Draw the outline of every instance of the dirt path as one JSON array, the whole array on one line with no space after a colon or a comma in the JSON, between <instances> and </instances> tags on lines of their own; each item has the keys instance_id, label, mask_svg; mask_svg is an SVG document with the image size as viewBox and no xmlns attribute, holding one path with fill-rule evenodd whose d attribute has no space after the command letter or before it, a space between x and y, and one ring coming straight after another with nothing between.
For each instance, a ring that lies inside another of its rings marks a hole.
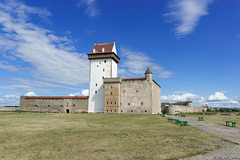
<instances>
[{"instance_id":1,"label":"dirt path","mask_svg":"<svg viewBox=\"0 0 240 160\"><path fill-rule=\"evenodd\" d=\"M235 146L232 146L228 148L221 149L202 155L195 156L193 157L183 159L185 160L207 160L211 159L216 160L229 160L227 159L236 160L240 160L240 129L231 127L224 126L208 122L202 121L198 121L192 118L179 117L173 116L166 116L169 117L179 119L181 120L188 121L188 124L205 132L218 136L218 137L226 139L236 144Z\"/></svg>"}]
</instances>

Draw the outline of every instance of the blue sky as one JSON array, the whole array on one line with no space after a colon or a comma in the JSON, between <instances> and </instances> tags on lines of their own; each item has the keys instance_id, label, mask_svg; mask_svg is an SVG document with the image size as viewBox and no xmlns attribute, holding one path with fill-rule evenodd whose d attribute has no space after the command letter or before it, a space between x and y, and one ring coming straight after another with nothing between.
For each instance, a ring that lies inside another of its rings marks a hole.
<instances>
[{"instance_id":1,"label":"blue sky","mask_svg":"<svg viewBox=\"0 0 240 160\"><path fill-rule=\"evenodd\" d=\"M19 95L57 95L87 95L88 85L89 63L86 54L92 50L95 40L99 43L112 42L115 38L118 55L121 59L119 66L119 77L143 77L148 66L154 72L153 77L161 86L162 101L176 102L189 99L193 100L195 106L201 106L207 104L213 107L240 107L240 65L239 61L240 57L240 1L196 0L153 0L149 1L133 0L129 1L95 0L53 0L49 1L37 0L0 0L0 106L9 105L19 105Z\"/></svg>"}]
</instances>

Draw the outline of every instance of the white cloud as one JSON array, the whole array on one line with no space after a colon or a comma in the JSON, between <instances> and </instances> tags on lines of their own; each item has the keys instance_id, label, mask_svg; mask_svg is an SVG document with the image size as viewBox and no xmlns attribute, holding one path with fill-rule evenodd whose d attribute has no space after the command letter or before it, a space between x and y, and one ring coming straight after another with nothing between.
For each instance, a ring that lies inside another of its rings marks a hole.
<instances>
[{"instance_id":1,"label":"white cloud","mask_svg":"<svg viewBox=\"0 0 240 160\"><path fill-rule=\"evenodd\" d=\"M228 98L223 94L225 93L219 92L215 92L214 95L210 95L208 99L208 100L212 101L217 100L228 100Z\"/></svg>"},{"instance_id":2,"label":"white cloud","mask_svg":"<svg viewBox=\"0 0 240 160\"><path fill-rule=\"evenodd\" d=\"M18 71L19 69L15 66L10 64L6 61L0 61L0 67L1 69L5 69L13 72L14 71Z\"/></svg>"},{"instance_id":3,"label":"white cloud","mask_svg":"<svg viewBox=\"0 0 240 160\"><path fill-rule=\"evenodd\" d=\"M172 77L173 73L174 72L169 71L165 71L163 67L162 67L158 64L154 63L152 59L143 53L142 52L134 51L122 47L120 48L121 56L122 60L118 71L120 75L128 77L131 76L139 76L139 75L143 76L148 67L149 67L155 76L162 78L168 78Z\"/></svg>"},{"instance_id":4,"label":"white cloud","mask_svg":"<svg viewBox=\"0 0 240 160\"><path fill-rule=\"evenodd\" d=\"M75 93L71 94L73 93L69 94L69 96L88 96L89 94L89 90L87 89L83 89L80 93L78 92L79 93Z\"/></svg>"},{"instance_id":5,"label":"white cloud","mask_svg":"<svg viewBox=\"0 0 240 160\"><path fill-rule=\"evenodd\" d=\"M86 13L90 18L95 17L101 14L101 12L97 4L96 0L80 0L77 5L79 7L86 6L86 10L85 11Z\"/></svg>"},{"instance_id":6,"label":"white cloud","mask_svg":"<svg viewBox=\"0 0 240 160\"><path fill-rule=\"evenodd\" d=\"M177 27L175 28L176 34L177 37L181 37L186 35L192 32L196 26L202 16L207 15L208 13L207 9L209 4L214 0L173 0L171 4L169 6L170 12L169 12L163 15L170 19L168 20L171 22L176 22Z\"/></svg>"},{"instance_id":7,"label":"white cloud","mask_svg":"<svg viewBox=\"0 0 240 160\"><path fill-rule=\"evenodd\" d=\"M10 94L12 95L7 95L0 97L0 106L4 106L9 105L16 106L14 105L18 106L19 104L20 99L20 95L18 94Z\"/></svg>"},{"instance_id":8,"label":"white cloud","mask_svg":"<svg viewBox=\"0 0 240 160\"><path fill-rule=\"evenodd\" d=\"M27 96L38 96L33 92L28 92L24 95Z\"/></svg>"},{"instance_id":9,"label":"white cloud","mask_svg":"<svg viewBox=\"0 0 240 160\"><path fill-rule=\"evenodd\" d=\"M236 97L230 98L226 96L225 96L224 92L215 92L214 94L209 96L207 101L210 106L217 107L240 107L240 100Z\"/></svg>"},{"instance_id":10,"label":"white cloud","mask_svg":"<svg viewBox=\"0 0 240 160\"><path fill-rule=\"evenodd\" d=\"M193 102L194 103L198 103L196 104L203 103L204 103L205 100L204 97L190 93L185 93L183 94L173 94L166 96L162 95L164 96L161 96L162 101L165 102L183 102L189 100L187 99L191 99Z\"/></svg>"},{"instance_id":11,"label":"white cloud","mask_svg":"<svg viewBox=\"0 0 240 160\"><path fill-rule=\"evenodd\" d=\"M176 94L172 94L167 96L163 95L161 97L162 102L172 102L170 103L179 102L185 102L189 97L193 102L194 106L203 106L206 104L210 106L211 107L223 107L227 108L232 107L240 107L240 101L239 97L227 98L229 97L225 96L223 92L215 92L214 94L209 96L208 99L205 99L204 97L190 93ZM174 92L172 93L177 93L175 92Z\"/></svg>"},{"instance_id":12,"label":"white cloud","mask_svg":"<svg viewBox=\"0 0 240 160\"><path fill-rule=\"evenodd\" d=\"M0 50L4 51L5 56L12 57L12 62L9 58L7 63L2 61L0 67L6 69L13 71L17 68L12 67L15 63L14 58L22 60L22 64L26 65L26 64L30 65L27 70L23 70L35 78L47 81L65 84L70 85L80 85L88 83L88 76L89 62L85 54L80 54L75 52L71 40L66 37L59 37L53 34L54 32L43 28L31 22L31 14L36 14L41 18L46 17L52 15L45 9L34 7L27 6L21 2L17 2L13 0L8 1L0 2L0 27L1 31L0 38ZM22 69L19 66L18 69Z\"/></svg>"}]
</instances>

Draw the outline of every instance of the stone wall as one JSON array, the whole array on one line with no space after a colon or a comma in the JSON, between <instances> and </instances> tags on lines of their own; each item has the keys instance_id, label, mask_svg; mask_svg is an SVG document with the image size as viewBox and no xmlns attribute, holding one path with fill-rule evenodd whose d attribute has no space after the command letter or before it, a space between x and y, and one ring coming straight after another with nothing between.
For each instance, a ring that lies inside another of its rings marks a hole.
<instances>
[{"instance_id":1,"label":"stone wall","mask_svg":"<svg viewBox=\"0 0 240 160\"><path fill-rule=\"evenodd\" d=\"M121 84L121 104L120 109L121 107L121 113L132 114L152 114L152 82L148 82L147 80L143 78L144 79L123 79L122 83Z\"/></svg>"},{"instance_id":2,"label":"stone wall","mask_svg":"<svg viewBox=\"0 0 240 160\"><path fill-rule=\"evenodd\" d=\"M33 97L21 96L20 101L20 108L21 110L32 111L48 112L53 113L59 113L57 112L65 113L69 112L70 113L75 113L84 111L88 111L88 97L69 97L71 96L65 97Z\"/></svg>"},{"instance_id":3,"label":"stone wall","mask_svg":"<svg viewBox=\"0 0 240 160\"><path fill-rule=\"evenodd\" d=\"M141 78L131 78L127 79L115 78L104 78L104 113L111 113L132 114L155 114L160 113L161 109L160 87L156 82L151 79L152 78L150 75L149 77Z\"/></svg>"},{"instance_id":4,"label":"stone wall","mask_svg":"<svg viewBox=\"0 0 240 160\"><path fill-rule=\"evenodd\" d=\"M119 78L104 78L104 109L104 113L120 113L120 108L119 110L120 104L120 89L121 79Z\"/></svg>"},{"instance_id":5,"label":"stone wall","mask_svg":"<svg viewBox=\"0 0 240 160\"><path fill-rule=\"evenodd\" d=\"M202 112L203 108L206 112L206 108L202 107L193 107L192 101L187 101L185 102L169 103L162 103L161 107L162 111L164 111L168 114L173 114L184 113L201 112Z\"/></svg>"}]
</instances>

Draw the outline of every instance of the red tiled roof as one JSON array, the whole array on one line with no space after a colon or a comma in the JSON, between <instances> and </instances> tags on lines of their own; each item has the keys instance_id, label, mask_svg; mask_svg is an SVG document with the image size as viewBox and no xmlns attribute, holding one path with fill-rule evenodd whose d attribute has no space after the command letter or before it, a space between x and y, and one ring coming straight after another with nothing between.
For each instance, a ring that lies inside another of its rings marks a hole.
<instances>
[{"instance_id":1,"label":"red tiled roof","mask_svg":"<svg viewBox=\"0 0 240 160\"><path fill-rule=\"evenodd\" d=\"M124 78L126 79L121 79L124 80L146 80L146 78Z\"/></svg>"},{"instance_id":2,"label":"red tiled roof","mask_svg":"<svg viewBox=\"0 0 240 160\"><path fill-rule=\"evenodd\" d=\"M95 52L93 53L93 49L91 53L91 54L100 53L111 52L112 52L112 51L114 44L115 43L104 43L100 44L95 44L93 48L94 50L95 48ZM104 48L104 52L102 52L102 48Z\"/></svg>"},{"instance_id":3,"label":"red tiled roof","mask_svg":"<svg viewBox=\"0 0 240 160\"><path fill-rule=\"evenodd\" d=\"M88 96L27 96L24 98L29 99L88 99Z\"/></svg>"}]
</instances>

